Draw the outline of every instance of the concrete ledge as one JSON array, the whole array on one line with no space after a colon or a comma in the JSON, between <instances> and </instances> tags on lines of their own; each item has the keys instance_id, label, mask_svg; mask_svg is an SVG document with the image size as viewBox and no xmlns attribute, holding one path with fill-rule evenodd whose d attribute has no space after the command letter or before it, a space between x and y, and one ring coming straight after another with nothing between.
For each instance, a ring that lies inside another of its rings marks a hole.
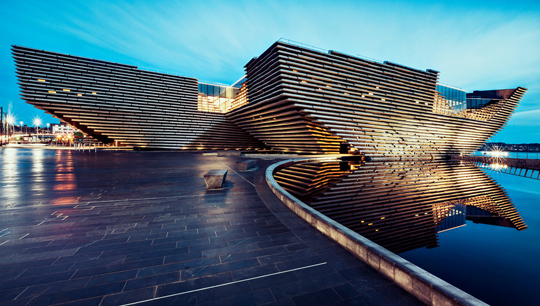
<instances>
[{"instance_id":1,"label":"concrete ledge","mask_svg":"<svg viewBox=\"0 0 540 306\"><path fill-rule=\"evenodd\" d=\"M255 160L245 160L241 161L237 161L236 164L237 170L242 172L246 171L251 168L254 167L257 161Z\"/></svg>"},{"instance_id":2,"label":"concrete ledge","mask_svg":"<svg viewBox=\"0 0 540 306\"><path fill-rule=\"evenodd\" d=\"M337 161L336 157L330 158L317 158L281 161L268 167L265 174L267 183L276 196L287 206L298 215L320 231L354 254L359 258L427 305L463 305L478 306L487 304L415 265L335 221L331 219L302 202L283 189L273 178L273 174L279 170L294 165L295 163Z\"/></svg>"},{"instance_id":3,"label":"concrete ledge","mask_svg":"<svg viewBox=\"0 0 540 306\"><path fill-rule=\"evenodd\" d=\"M221 188L226 179L226 176L229 170L223 169L220 170L211 170L204 174L205 184L206 182L207 189L216 189Z\"/></svg>"}]
</instances>

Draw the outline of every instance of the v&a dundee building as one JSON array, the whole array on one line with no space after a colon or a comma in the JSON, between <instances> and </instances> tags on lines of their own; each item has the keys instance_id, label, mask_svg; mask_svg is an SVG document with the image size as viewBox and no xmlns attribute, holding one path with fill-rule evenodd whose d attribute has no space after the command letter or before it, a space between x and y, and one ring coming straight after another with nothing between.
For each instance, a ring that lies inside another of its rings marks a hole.
<instances>
[{"instance_id":1,"label":"v&a dundee building","mask_svg":"<svg viewBox=\"0 0 540 306\"><path fill-rule=\"evenodd\" d=\"M474 150L504 126L525 92L525 88L467 92L438 84L439 71L420 70L389 62L378 62L331 50L326 51L278 40L259 56L252 59L245 66L246 75L230 87L203 83L194 78L148 71L133 66L16 46L12 46L22 98L28 103L79 129L100 142L142 149L203 149L258 150L319 154L358 151L368 156L390 157L437 156L468 153Z\"/></svg>"},{"instance_id":2,"label":"v&a dundee building","mask_svg":"<svg viewBox=\"0 0 540 306\"><path fill-rule=\"evenodd\" d=\"M280 40L245 65L245 75L231 86L204 83L195 78L149 71L132 66L17 46L12 46L22 98L28 103L79 129L98 141L136 149L209 150L232 150L310 154L358 153L370 158L329 157L280 162L257 172L253 184L245 178L237 184L249 183L257 189L254 203L260 199L265 205L284 204L300 217L422 302L432 305L479 305L479 301L400 259L394 254L422 247L434 248L439 245L437 233L465 225L466 220L524 230L527 226L505 192L493 180L474 165L451 157L471 153L506 124L525 92L526 88L484 90L467 93L460 89L438 84L439 72L434 70L420 70L390 62L380 62L331 50L324 50ZM168 295L168 287L158 287L150 298L160 299L185 294L181 292ZM185 185L195 190L206 190L189 179ZM184 278L179 283L163 285L182 289ZM188 154L204 160L210 168L216 166L197 154ZM291 295L301 293L291 285ZM329 251L328 256L337 256L338 252ZM175 204L172 209L185 209ZM272 203L270 193L277 196Z\"/></svg>"}]
</instances>

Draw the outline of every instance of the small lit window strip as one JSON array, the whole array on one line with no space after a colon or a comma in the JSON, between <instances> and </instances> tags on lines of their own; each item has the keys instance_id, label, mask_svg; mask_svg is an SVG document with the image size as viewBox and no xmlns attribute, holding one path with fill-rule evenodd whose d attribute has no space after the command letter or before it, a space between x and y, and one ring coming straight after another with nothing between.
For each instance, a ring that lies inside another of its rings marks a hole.
<instances>
[{"instance_id":1,"label":"small lit window strip","mask_svg":"<svg viewBox=\"0 0 540 306\"><path fill-rule=\"evenodd\" d=\"M58 93L54 90L48 90L48 93L54 94ZM71 90L69 89L63 88L62 91L65 92L71 92ZM77 93L76 95L80 97L84 96L83 95L82 93ZM97 95L97 92L91 92L91 94L96 95ZM38 79L38 81L43 81L43 82L46 80Z\"/></svg>"}]
</instances>

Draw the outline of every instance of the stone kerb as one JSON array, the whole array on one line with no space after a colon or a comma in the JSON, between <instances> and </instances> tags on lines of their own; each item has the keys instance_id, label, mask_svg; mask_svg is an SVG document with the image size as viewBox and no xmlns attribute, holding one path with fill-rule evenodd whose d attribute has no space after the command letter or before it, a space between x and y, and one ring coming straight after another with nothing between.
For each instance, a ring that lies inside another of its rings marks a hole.
<instances>
[{"instance_id":1,"label":"stone kerb","mask_svg":"<svg viewBox=\"0 0 540 306\"><path fill-rule=\"evenodd\" d=\"M354 254L359 258L427 305L473 305L478 306L487 304L413 264L399 256L331 219L302 202L278 185L273 176L276 171L291 166L296 163L317 162L338 160L334 158L314 158L310 159L288 160L279 162L268 167L265 174L267 183L275 195L287 206L298 215L320 231Z\"/></svg>"}]
</instances>

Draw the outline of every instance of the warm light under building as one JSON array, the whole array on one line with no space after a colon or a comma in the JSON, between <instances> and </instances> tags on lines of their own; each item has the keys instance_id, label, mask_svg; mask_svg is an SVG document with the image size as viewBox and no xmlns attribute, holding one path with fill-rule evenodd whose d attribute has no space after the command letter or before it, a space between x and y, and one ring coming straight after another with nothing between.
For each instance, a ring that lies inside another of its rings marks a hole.
<instances>
[{"instance_id":1,"label":"warm light under building","mask_svg":"<svg viewBox=\"0 0 540 306\"><path fill-rule=\"evenodd\" d=\"M438 83L439 72L429 69L424 71L389 62L378 62L330 50L326 52L279 40L262 54L246 63L246 76L231 86L203 83L193 78L142 70L135 66L120 64L16 46L12 48L23 100L105 143L113 142L135 148L165 149L266 149L281 152L293 152L313 154L358 151L371 156L393 157L398 156L434 157L472 152L504 125L527 89L521 87L506 90L476 91L471 94Z\"/></svg>"}]
</instances>

